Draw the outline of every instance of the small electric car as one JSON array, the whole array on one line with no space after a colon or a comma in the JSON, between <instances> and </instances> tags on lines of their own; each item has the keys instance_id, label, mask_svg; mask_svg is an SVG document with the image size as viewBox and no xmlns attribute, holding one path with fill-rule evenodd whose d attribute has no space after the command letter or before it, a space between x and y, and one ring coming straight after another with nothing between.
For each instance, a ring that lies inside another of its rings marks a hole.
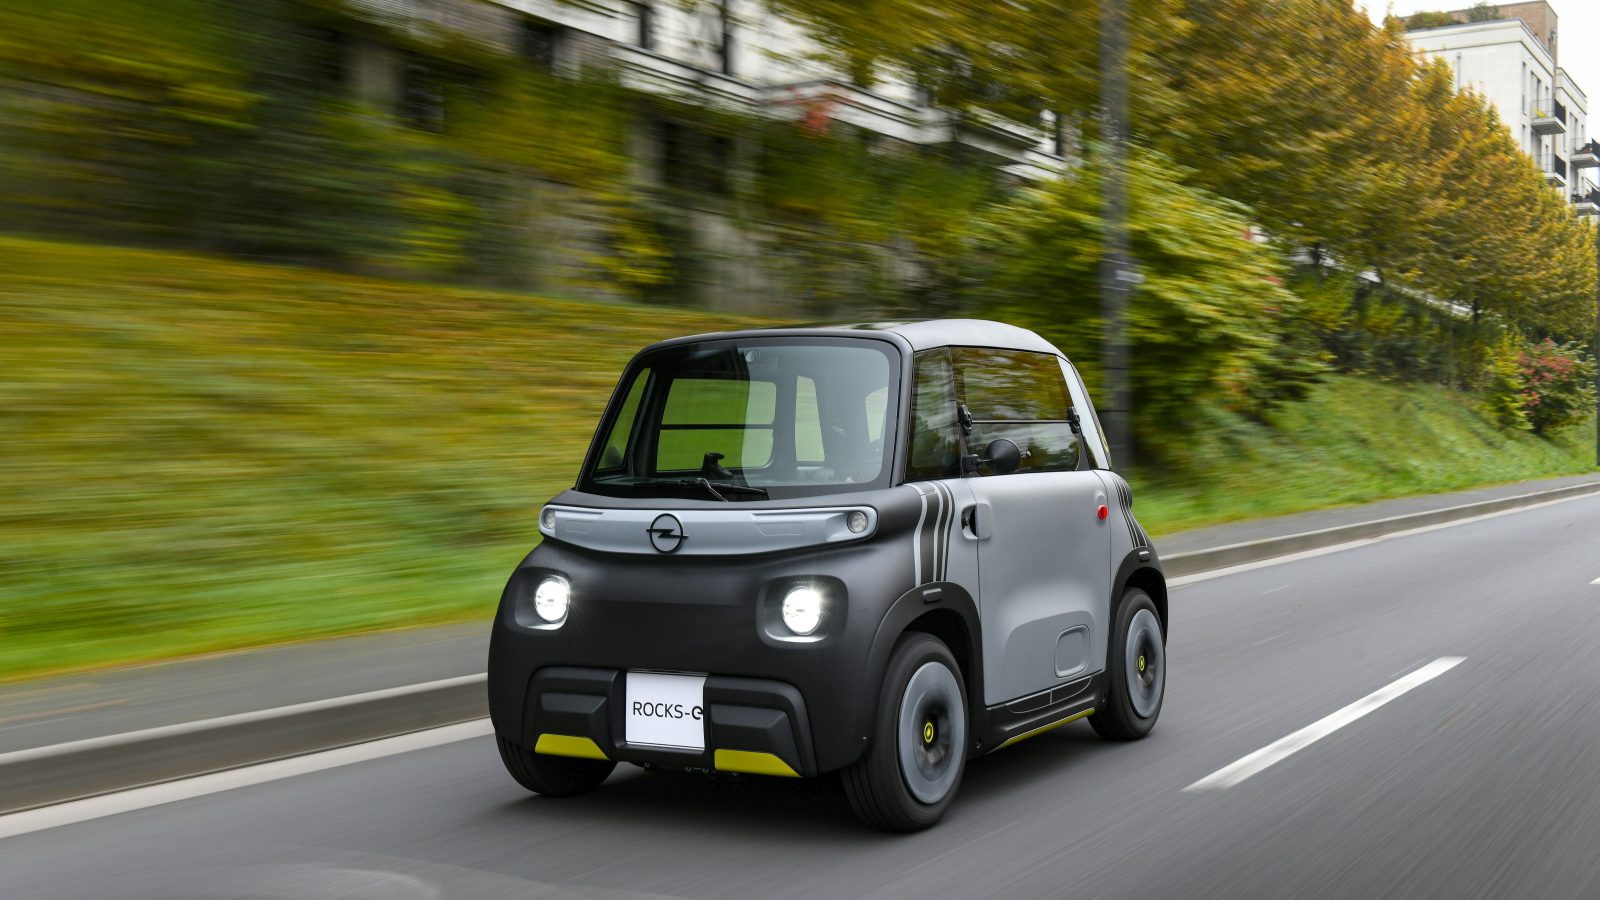
<instances>
[{"instance_id":1,"label":"small electric car","mask_svg":"<svg viewBox=\"0 0 1600 900\"><path fill-rule=\"evenodd\" d=\"M1108 449L1082 380L1063 353L1033 332L985 320L944 321L747 331L678 338L647 347L628 363L574 485L540 509L541 543L517 567L504 591L493 628L488 670L489 707L504 764L523 787L551 796L577 795L601 785L619 761L652 767L809 777L838 772L855 812L878 828L913 831L938 821L957 792L967 760L1082 717L1111 740L1142 738L1157 721L1164 695L1167 590L1155 549L1133 515L1129 485L1111 470Z\"/></svg>"}]
</instances>

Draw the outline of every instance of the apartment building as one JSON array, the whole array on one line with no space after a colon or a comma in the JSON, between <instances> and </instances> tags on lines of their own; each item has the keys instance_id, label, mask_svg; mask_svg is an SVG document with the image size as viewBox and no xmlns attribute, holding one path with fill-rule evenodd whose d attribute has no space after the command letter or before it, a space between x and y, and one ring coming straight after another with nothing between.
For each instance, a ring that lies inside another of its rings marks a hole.
<instances>
[{"instance_id":1,"label":"apartment building","mask_svg":"<svg viewBox=\"0 0 1600 900\"><path fill-rule=\"evenodd\" d=\"M1581 215L1600 215L1600 194L1595 177L1600 170L1600 147L1590 133L1586 93L1559 64L1558 15L1549 2L1502 3L1489 18L1480 10L1463 9L1446 13L1454 23L1410 30L1406 35L1416 52L1446 61L1455 73L1457 89L1475 89L1492 103L1524 152L1534 159L1550 184L1570 200Z\"/></svg>"}]
</instances>

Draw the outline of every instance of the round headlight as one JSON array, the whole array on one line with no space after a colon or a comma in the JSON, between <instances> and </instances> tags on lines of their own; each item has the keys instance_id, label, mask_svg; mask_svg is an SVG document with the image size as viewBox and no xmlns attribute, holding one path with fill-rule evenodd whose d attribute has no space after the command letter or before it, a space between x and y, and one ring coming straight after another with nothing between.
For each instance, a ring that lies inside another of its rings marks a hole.
<instances>
[{"instance_id":1,"label":"round headlight","mask_svg":"<svg viewBox=\"0 0 1600 900\"><path fill-rule=\"evenodd\" d=\"M541 511L540 520L542 528L548 531L554 531L556 523L556 513L554 509L546 508Z\"/></svg>"},{"instance_id":2,"label":"round headlight","mask_svg":"<svg viewBox=\"0 0 1600 900\"><path fill-rule=\"evenodd\" d=\"M818 629L822 613L823 596L812 587L798 586L789 591L782 604L782 618L784 625L797 635L809 635Z\"/></svg>"},{"instance_id":3,"label":"round headlight","mask_svg":"<svg viewBox=\"0 0 1600 900\"><path fill-rule=\"evenodd\" d=\"M539 617L548 622L559 622L566 617L569 606L569 584L565 579L557 576L549 576L541 582L535 592L534 601L535 610Z\"/></svg>"},{"instance_id":4,"label":"round headlight","mask_svg":"<svg viewBox=\"0 0 1600 900\"><path fill-rule=\"evenodd\" d=\"M859 534L865 531L868 525L868 518L866 512L859 510L855 510L848 514L846 523L848 530L852 533Z\"/></svg>"}]
</instances>

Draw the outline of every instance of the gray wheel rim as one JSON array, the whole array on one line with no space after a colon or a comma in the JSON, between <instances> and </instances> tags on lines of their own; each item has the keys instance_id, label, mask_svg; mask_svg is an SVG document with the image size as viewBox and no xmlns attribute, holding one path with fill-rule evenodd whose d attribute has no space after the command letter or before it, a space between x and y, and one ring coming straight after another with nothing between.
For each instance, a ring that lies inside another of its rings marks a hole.
<instances>
[{"instance_id":1,"label":"gray wheel rim","mask_svg":"<svg viewBox=\"0 0 1600 900\"><path fill-rule=\"evenodd\" d=\"M1134 616L1130 625L1125 646L1125 678L1131 706L1139 718L1151 718L1158 708L1164 691L1165 665L1164 649L1158 620L1149 609L1141 609Z\"/></svg>"},{"instance_id":2,"label":"gray wheel rim","mask_svg":"<svg viewBox=\"0 0 1600 900\"><path fill-rule=\"evenodd\" d=\"M951 670L941 662L929 661L919 667L909 680L901 698L897 727L899 761L903 780L914 797L925 804L934 804L944 799L952 788L960 771L962 754L966 745L966 724L959 683Z\"/></svg>"}]
</instances>

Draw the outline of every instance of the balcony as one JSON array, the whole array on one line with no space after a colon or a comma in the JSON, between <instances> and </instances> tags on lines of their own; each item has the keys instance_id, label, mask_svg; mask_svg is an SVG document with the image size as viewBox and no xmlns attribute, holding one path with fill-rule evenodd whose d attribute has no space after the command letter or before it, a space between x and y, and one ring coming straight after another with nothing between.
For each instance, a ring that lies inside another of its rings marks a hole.
<instances>
[{"instance_id":1,"label":"balcony","mask_svg":"<svg viewBox=\"0 0 1600 900\"><path fill-rule=\"evenodd\" d=\"M1567 161L1557 154L1553 153L1546 153L1540 155L1537 159L1539 169L1551 185L1559 187L1566 187L1568 178L1568 172Z\"/></svg>"},{"instance_id":2,"label":"balcony","mask_svg":"<svg viewBox=\"0 0 1600 900\"><path fill-rule=\"evenodd\" d=\"M1574 151L1569 160L1570 167L1574 170L1589 168L1600 167L1600 142L1592 139Z\"/></svg>"},{"instance_id":3,"label":"balcony","mask_svg":"<svg viewBox=\"0 0 1600 900\"><path fill-rule=\"evenodd\" d=\"M1600 189L1592 189L1585 194L1573 194L1571 198L1576 213L1581 216L1600 216Z\"/></svg>"},{"instance_id":4,"label":"balcony","mask_svg":"<svg viewBox=\"0 0 1600 900\"><path fill-rule=\"evenodd\" d=\"M1532 102L1532 128L1537 135L1558 135L1566 133L1567 112L1564 106L1550 98L1536 99Z\"/></svg>"}]
</instances>

